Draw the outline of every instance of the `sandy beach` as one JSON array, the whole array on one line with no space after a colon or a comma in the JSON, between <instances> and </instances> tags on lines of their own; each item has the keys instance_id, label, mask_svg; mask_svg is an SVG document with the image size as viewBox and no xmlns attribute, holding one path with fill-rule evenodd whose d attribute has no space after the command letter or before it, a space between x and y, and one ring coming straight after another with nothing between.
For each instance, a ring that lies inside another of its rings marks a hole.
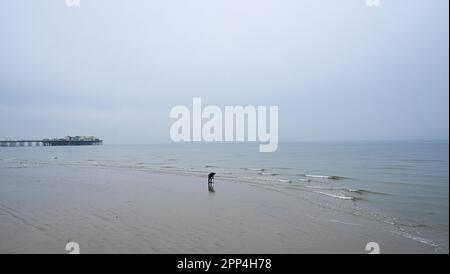
<instances>
[{"instance_id":1,"label":"sandy beach","mask_svg":"<svg viewBox=\"0 0 450 274\"><path fill-rule=\"evenodd\" d=\"M370 220L337 212L279 192L216 178L215 193L208 192L206 179L175 175L153 174L145 171L102 168L63 167L55 169L40 167L23 169L19 168L3 170L0 185L0 253L66 253L65 246L67 242L75 241L79 244L81 253L367 253L364 248L368 242L378 242L382 253L435 253L434 247L393 233L390 229Z\"/></svg>"}]
</instances>

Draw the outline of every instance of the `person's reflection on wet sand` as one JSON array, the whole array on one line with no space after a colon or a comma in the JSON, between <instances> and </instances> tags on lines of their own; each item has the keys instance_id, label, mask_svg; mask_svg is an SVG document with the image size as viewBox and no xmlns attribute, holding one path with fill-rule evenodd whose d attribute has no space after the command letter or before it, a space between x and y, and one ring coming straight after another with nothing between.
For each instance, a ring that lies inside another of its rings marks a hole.
<instances>
[{"instance_id":1,"label":"person's reflection on wet sand","mask_svg":"<svg viewBox=\"0 0 450 274\"><path fill-rule=\"evenodd\" d=\"M215 192L214 187L214 183L208 183L208 191L211 192Z\"/></svg>"}]
</instances>

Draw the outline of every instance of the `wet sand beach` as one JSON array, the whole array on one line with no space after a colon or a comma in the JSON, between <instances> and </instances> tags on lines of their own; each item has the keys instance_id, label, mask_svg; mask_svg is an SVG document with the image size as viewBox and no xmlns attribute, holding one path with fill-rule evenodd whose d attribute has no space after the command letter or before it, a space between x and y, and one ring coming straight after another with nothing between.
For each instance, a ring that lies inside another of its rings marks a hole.
<instances>
[{"instance_id":1,"label":"wet sand beach","mask_svg":"<svg viewBox=\"0 0 450 274\"><path fill-rule=\"evenodd\" d=\"M20 168L2 170L0 185L0 253L66 253L65 246L67 242L75 241L79 244L81 253L367 253L364 248L368 242L378 242L382 253L431 253L438 252L434 247L400 235L387 226L362 217L341 213L310 202L307 196L301 198L284 193L237 182L222 180L219 175L216 179L215 193L208 192L207 179L177 175L155 174L146 171L104 168L62 167L57 168L27 167L25 172Z\"/></svg>"}]
</instances>

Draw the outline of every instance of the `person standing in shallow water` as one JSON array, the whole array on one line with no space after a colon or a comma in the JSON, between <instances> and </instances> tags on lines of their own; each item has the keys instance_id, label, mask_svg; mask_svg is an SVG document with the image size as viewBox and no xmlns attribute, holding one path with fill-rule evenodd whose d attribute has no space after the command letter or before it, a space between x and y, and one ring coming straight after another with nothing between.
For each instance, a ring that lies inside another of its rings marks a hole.
<instances>
[{"instance_id":1,"label":"person standing in shallow water","mask_svg":"<svg viewBox=\"0 0 450 274\"><path fill-rule=\"evenodd\" d=\"M214 187L214 175L217 173L212 172L210 174L209 172L208 179L208 191L211 192L215 192Z\"/></svg>"}]
</instances>

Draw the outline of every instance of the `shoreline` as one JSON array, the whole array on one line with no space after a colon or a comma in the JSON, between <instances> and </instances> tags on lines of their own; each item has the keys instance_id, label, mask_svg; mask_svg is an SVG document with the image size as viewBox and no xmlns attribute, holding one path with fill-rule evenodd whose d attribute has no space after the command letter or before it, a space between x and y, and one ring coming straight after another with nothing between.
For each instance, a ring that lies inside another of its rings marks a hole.
<instances>
[{"instance_id":1,"label":"shoreline","mask_svg":"<svg viewBox=\"0 0 450 274\"><path fill-rule=\"evenodd\" d=\"M66 253L64 247L67 242L74 241L80 244L81 253L367 253L364 248L368 242L377 242L380 246L381 253L448 253L444 246L440 251L430 245L397 234L388 227L367 219L330 210L286 194L246 184L216 179L216 193L208 193L206 179L178 175L156 174L136 170L78 167L27 167L27 173L20 169L2 170L0 213L0 253Z\"/></svg>"}]
</instances>

